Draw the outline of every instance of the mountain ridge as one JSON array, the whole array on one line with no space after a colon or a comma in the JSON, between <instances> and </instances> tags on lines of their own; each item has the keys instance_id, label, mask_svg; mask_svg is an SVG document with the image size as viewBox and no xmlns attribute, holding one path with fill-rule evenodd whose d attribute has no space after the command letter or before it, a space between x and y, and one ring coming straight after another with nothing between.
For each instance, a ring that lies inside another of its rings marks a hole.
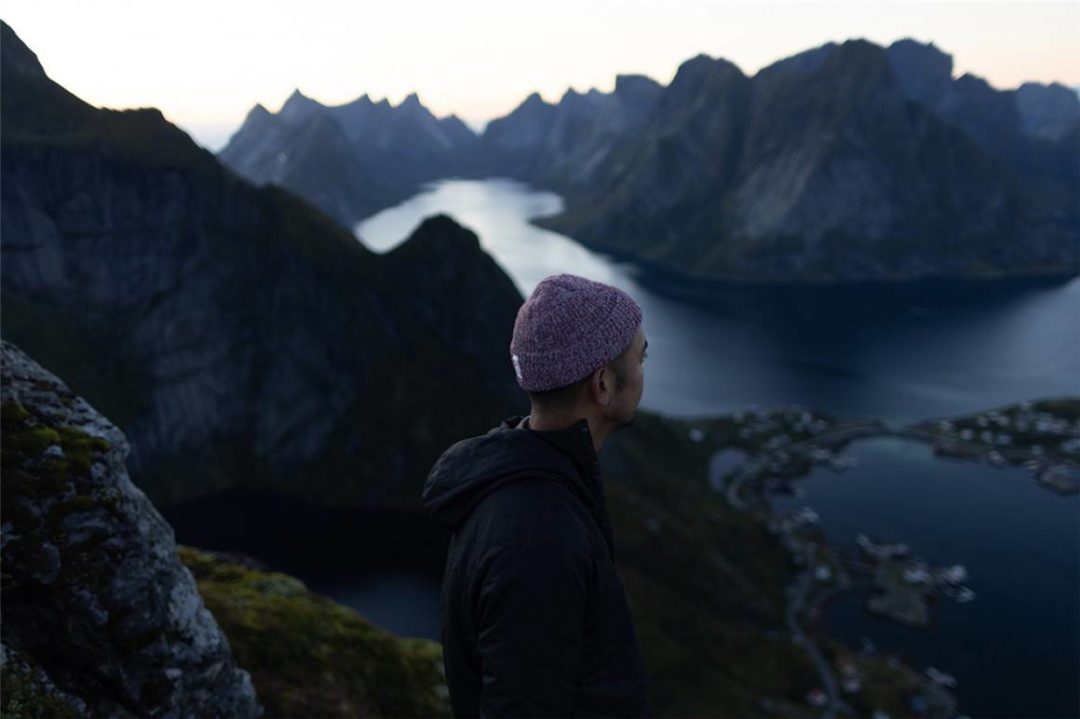
<instances>
[{"instance_id":1,"label":"mountain ridge","mask_svg":"<svg viewBox=\"0 0 1080 719\"><path fill-rule=\"evenodd\" d=\"M998 90L971 73L953 77L953 57L932 44L903 39L885 47L859 39L812 48L775 62L748 76L728 60L700 54L683 62L667 87L642 76L618 75L612 92L568 88L556 103L533 91L510 113L493 121L441 176L509 176L561 194L567 200L564 213L535 223L567 234L591 248L630 260L649 270L693 282L818 283L1025 276L1068 277L1080 270L1080 215L1073 200L1080 191L1080 98L1066 88L1028 83L1016 90ZM295 176L281 182L325 206L323 195ZM330 161L320 183L342 187ZM368 193L377 209L395 198ZM307 176L319 176L319 167L308 167Z\"/></svg>"}]
</instances>

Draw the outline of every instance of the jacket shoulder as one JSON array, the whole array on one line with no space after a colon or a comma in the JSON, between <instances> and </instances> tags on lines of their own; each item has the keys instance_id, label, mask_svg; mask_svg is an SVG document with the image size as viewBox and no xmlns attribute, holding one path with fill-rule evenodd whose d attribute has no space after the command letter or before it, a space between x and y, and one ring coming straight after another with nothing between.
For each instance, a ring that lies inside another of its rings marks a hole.
<instances>
[{"instance_id":1,"label":"jacket shoulder","mask_svg":"<svg viewBox=\"0 0 1080 719\"><path fill-rule=\"evenodd\" d=\"M483 540L494 543L517 546L550 545L587 550L591 545L587 522L587 513L564 482L556 478L526 474L494 490L477 505L471 518L478 530L485 535Z\"/></svg>"}]
</instances>

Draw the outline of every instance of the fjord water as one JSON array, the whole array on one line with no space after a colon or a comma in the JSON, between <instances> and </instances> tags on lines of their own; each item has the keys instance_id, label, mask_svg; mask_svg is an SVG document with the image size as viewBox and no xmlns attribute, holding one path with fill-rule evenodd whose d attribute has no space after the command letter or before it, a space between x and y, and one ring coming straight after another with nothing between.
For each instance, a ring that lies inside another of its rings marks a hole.
<instances>
[{"instance_id":1,"label":"fjord water","mask_svg":"<svg viewBox=\"0 0 1080 719\"><path fill-rule=\"evenodd\" d=\"M864 612L866 593L847 595L826 609L823 620L827 633L857 647L866 636L881 647L902 653L916 666L935 666L956 676L961 712L976 717L1077 716L1080 706L1080 496L1063 497L1036 484L1025 469L935 457L925 444L887 436L855 442L847 452L859 462L841 474L821 466L797 483L806 495L773 499L779 509L813 507L831 544L847 556L855 553L857 534L865 533L877 541L906 543L933 566L965 565L977 599L965 605L940 597L933 610L934 621L928 629L907 628Z\"/></svg>"},{"instance_id":2,"label":"fjord water","mask_svg":"<svg viewBox=\"0 0 1080 719\"><path fill-rule=\"evenodd\" d=\"M356 234L369 248L382 253L402 242L424 217L443 211L478 234L481 242L526 296L545 275L567 271L618 286L632 294L641 303L650 349L642 407L677 416L704 415L752 406L807 405L842 416L875 416L904 421L968 412L1024 399L1080 393L1080 277L1066 283L998 282L935 282L785 289L742 287L718 289L690 304L652 291L659 280L587 249L567 237L529 224L530 219L559 212L561 198L509 180L447 181L436 183L417 195L358 224Z\"/></svg>"},{"instance_id":3,"label":"fjord water","mask_svg":"<svg viewBox=\"0 0 1080 719\"><path fill-rule=\"evenodd\" d=\"M567 271L621 287L641 303L650 348L642 406L671 416L694 417L756 406L806 405L843 417L872 416L899 423L971 412L1021 400L1080 393L1080 277L1067 282L934 282L807 288L723 288L685 302L652 290L664 282L528 221L560 211L561 198L509 180L437 182L404 203L374 215L355 227L357 237L372 250L385 253L401 242L426 216L445 212L478 234L481 243L527 296L545 275ZM991 469L976 463L935 459L923 446L874 440L852 445L867 468L843 477L817 474L808 479L806 503L820 511L827 535L847 546L857 531L909 544L934 564L967 563L978 599L967 605L940 604L935 627L928 631L908 630L864 615L860 596L841 601L825 617L830 630L855 643L865 634L885 648L902 652L918 666L934 665L958 675L963 712L992 715L1073 714L1077 692L1078 525L1078 500L1042 490L1021 470ZM336 596L363 611L378 612L383 585L369 599L363 583Z\"/></svg>"}]
</instances>

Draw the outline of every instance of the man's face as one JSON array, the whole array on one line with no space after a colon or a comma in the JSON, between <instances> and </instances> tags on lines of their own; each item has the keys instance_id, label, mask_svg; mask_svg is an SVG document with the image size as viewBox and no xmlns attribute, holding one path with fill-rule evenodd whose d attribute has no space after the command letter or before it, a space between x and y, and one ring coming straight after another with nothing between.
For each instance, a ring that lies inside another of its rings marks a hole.
<instances>
[{"instance_id":1,"label":"man's face","mask_svg":"<svg viewBox=\"0 0 1080 719\"><path fill-rule=\"evenodd\" d=\"M631 425L636 418L637 410L644 388L644 362L646 353L647 341L642 328L639 327L630 347L629 354L622 373L622 389L615 388L612 402L607 406L606 418L614 423L617 428Z\"/></svg>"}]
</instances>

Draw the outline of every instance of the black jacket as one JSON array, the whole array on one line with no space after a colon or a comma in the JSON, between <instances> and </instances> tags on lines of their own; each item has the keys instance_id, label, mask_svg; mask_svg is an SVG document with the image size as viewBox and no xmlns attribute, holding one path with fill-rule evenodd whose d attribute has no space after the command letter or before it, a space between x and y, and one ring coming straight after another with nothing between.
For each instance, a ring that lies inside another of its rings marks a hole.
<instances>
[{"instance_id":1,"label":"black jacket","mask_svg":"<svg viewBox=\"0 0 1080 719\"><path fill-rule=\"evenodd\" d=\"M529 430L526 417L511 417L486 434L451 445L434 466L422 491L426 512L452 530L442 589L442 645L454 717L640 717L648 714L646 676L621 581L616 572L613 538L591 433L584 419L562 431Z\"/></svg>"}]
</instances>

